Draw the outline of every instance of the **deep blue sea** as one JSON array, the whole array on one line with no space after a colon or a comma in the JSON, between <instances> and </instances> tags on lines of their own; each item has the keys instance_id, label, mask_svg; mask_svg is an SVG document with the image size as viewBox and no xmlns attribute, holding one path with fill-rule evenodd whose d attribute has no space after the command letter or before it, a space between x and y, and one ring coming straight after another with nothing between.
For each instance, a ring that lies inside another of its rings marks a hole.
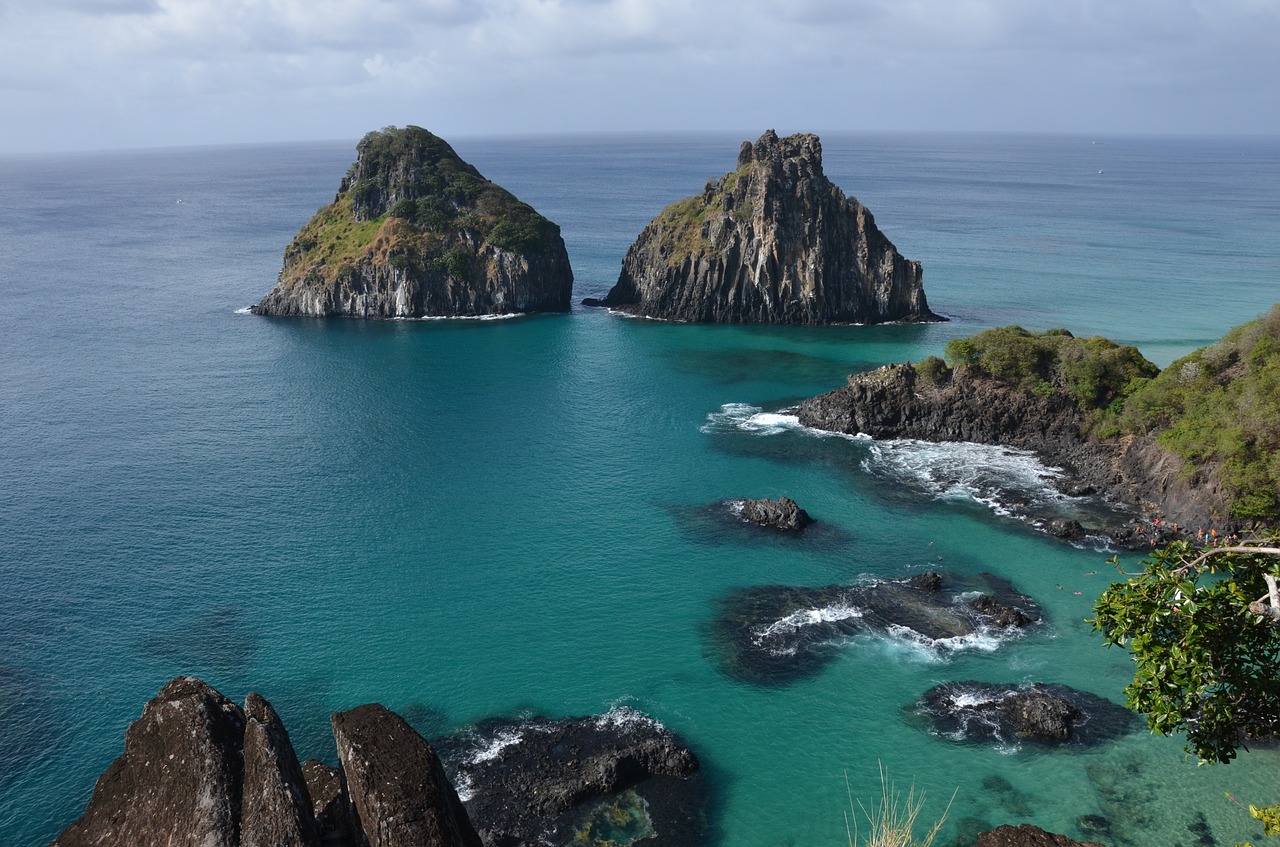
<instances>
[{"instance_id":1,"label":"deep blue sea","mask_svg":"<svg viewBox=\"0 0 1280 847\"><path fill-rule=\"evenodd\" d=\"M926 326L798 328L668 325L574 307L572 314L489 321L361 322L263 318L242 313L273 286L285 243L337 190L355 141L0 158L0 843L43 845L78 815L142 706L173 675L197 674L236 700L258 690L279 708L302 755L334 760L327 715L370 701L425 716L441 731L502 714L587 715L627 704L680 732L702 759L714 793L712 845L844 845L848 800L878 796L879 768L927 793L926 815L939 815L954 791L946 838L986 825L1027 821L1079 838L1082 815L1106 818L1110 845L1230 844L1262 833L1223 793L1260 804L1280 801L1280 751L1254 750L1228 766L1197 767L1175 740L1137 732L1094 749L960 743L928 732L910 706L928 687L951 680L1066 683L1120 702L1132 663L1089 631L1090 603L1108 581L1107 553L1051 540L1018 519L1018 501L1046 495L1041 469L1023 457L958 448L824 438L796 429L781 412L798 399L840 386L848 372L940 353L948 339L1003 323L1111 336L1164 365L1280 301L1280 140L968 135L825 135L826 173L865 205L904 255L922 261L929 304L952 322ZM939 645L886 636L848 638L821 672L785 686L760 686L729 675L709 628L723 598L736 588L773 584L817 586L915 574L929 567L1003 575L1046 607L1047 622L1023 637ZM461 156L561 225L577 277L575 299L606 293L635 234L663 207L732 168L744 134L452 139ZM721 518L726 498L787 494L821 521L798 539L770 538Z\"/></svg>"}]
</instances>

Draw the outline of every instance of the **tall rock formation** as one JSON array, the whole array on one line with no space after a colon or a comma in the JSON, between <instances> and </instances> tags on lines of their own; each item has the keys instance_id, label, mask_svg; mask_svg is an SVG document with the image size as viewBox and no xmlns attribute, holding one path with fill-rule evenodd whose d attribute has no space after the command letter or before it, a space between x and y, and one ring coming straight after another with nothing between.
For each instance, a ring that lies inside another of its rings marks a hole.
<instances>
[{"instance_id":1,"label":"tall rock formation","mask_svg":"<svg viewBox=\"0 0 1280 847\"><path fill-rule=\"evenodd\" d=\"M357 159L344 178L334 202L320 210L287 247L276 287L251 310L257 314L391 318L489 315L569 310L573 276L559 228L462 160L446 142L417 126L369 132L357 146Z\"/></svg>"},{"instance_id":2,"label":"tall rock formation","mask_svg":"<svg viewBox=\"0 0 1280 847\"><path fill-rule=\"evenodd\" d=\"M694 322L754 322L799 324L911 322L943 320L929 310L922 288L920 263L904 259L876 226L870 210L846 195L823 175L821 145L816 135L796 135L780 138L770 129L754 144L743 142L736 170L707 185L702 193L667 206L642 232L626 254L619 280L603 301L588 301L645 317Z\"/></svg>"}]
</instances>

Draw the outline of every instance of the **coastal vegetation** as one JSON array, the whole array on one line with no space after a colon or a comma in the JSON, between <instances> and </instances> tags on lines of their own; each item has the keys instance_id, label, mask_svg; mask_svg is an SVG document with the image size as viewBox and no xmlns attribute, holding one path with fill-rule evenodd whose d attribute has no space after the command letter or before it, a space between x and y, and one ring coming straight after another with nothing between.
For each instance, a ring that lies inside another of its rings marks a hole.
<instances>
[{"instance_id":1,"label":"coastal vegetation","mask_svg":"<svg viewBox=\"0 0 1280 847\"><path fill-rule=\"evenodd\" d=\"M995 328L947 343L944 360L932 355L915 366L918 376L932 383L944 384L957 368L970 368L1038 397L1067 396L1084 414L1089 434L1100 439L1134 434L1148 436L1184 461L1187 472L1205 471L1222 483L1230 502L1230 516L1240 522L1274 522L1280 515L1280 311L1279 304L1266 315L1232 330L1220 342L1196 351L1160 371L1134 348L1097 337L1081 339L1060 328L1035 333L1016 326Z\"/></svg>"}]
</instances>

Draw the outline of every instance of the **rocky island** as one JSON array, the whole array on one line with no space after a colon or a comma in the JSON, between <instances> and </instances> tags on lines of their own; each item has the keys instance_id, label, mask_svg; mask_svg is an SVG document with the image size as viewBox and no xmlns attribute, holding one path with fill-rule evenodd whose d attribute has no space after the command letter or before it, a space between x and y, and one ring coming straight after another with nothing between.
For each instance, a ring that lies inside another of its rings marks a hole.
<instances>
[{"instance_id":1,"label":"rocky island","mask_svg":"<svg viewBox=\"0 0 1280 847\"><path fill-rule=\"evenodd\" d=\"M469 317L569 310L573 277L559 227L480 174L441 139L422 128L409 126L370 132L357 145L357 159L343 179L334 201L320 210L288 244L276 287L250 310L261 315L367 317L371 318Z\"/></svg>"},{"instance_id":2,"label":"rocky island","mask_svg":"<svg viewBox=\"0 0 1280 847\"><path fill-rule=\"evenodd\" d=\"M802 402L796 410L801 424L819 429L886 439L906 438L1005 445L1034 451L1042 460L1067 471L1061 486L1067 494L1096 493L1130 505L1139 512L1137 525L1102 528L1119 543L1143 547L1172 538L1242 530L1258 521L1275 521L1280 507L1280 305L1265 316L1231 331L1217 344L1198 350L1161 371L1133 348L1101 338L1076 338L1065 329L1031 332L1016 326L993 329L947 344L945 360L934 355L916 363L895 364L849 376L847 386ZM1054 534L1071 534L1069 526Z\"/></svg>"},{"instance_id":3,"label":"rocky island","mask_svg":"<svg viewBox=\"0 0 1280 847\"><path fill-rule=\"evenodd\" d=\"M821 146L817 135L801 134L780 138L771 129L753 144L743 141L736 169L707 184L702 193L667 206L643 231L627 251L619 279L605 299L584 301L640 316L687 322L753 322L799 324L912 322L941 320L926 304L920 263L905 259L877 227L869 209L831 183L823 173Z\"/></svg>"}]
</instances>

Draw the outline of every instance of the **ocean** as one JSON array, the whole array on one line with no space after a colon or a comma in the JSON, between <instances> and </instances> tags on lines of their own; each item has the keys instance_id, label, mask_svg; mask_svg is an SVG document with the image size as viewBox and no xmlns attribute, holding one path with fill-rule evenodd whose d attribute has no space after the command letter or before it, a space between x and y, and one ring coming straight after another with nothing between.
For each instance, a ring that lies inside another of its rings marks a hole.
<instances>
[{"instance_id":1,"label":"ocean","mask_svg":"<svg viewBox=\"0 0 1280 847\"><path fill-rule=\"evenodd\" d=\"M785 411L799 399L838 387L849 372L940 353L949 339L1004 323L1109 336L1165 365L1280 301L1280 139L824 134L826 174L867 206L904 256L922 261L929 304L948 324L813 328L678 325L622 318L597 309L505 320L373 322L262 318L244 312L273 286L285 243L334 193L354 154L354 141L0 157L0 842L44 845L77 816L144 705L173 675L198 675L235 700L258 690L280 710L300 754L334 761L328 714L374 700L417 717L424 731L450 732L491 716L575 716L635 707L679 733L700 757L710 792L708 845L844 845L849 802L879 797L881 771L927 795L924 816L939 816L954 793L944 840L1019 821L1116 845L1233 844L1262 832L1223 792L1260 805L1280 801L1280 751L1257 748L1227 766L1197 767L1178 740L1136 731L1094 747L965 742L930 731L912 706L927 689L947 681L1064 683L1120 703L1133 666L1123 650L1104 648L1087 621L1093 600L1115 574L1106 551L1052 540L1022 519L1019 503L1055 497L1038 462L1006 451L826 437L798 428ZM910 576L931 568L1002 576L1042 605L1046 621L1019 637L984 636L944 645L892 634L841 638L817 673L773 685L735 675L713 627L727 597L758 585L821 586ZM463 158L561 225L576 275L575 301L610 289L628 244L659 209L734 167L739 142L760 133L450 139ZM770 537L726 518L728 499L792 496L820 522L799 538Z\"/></svg>"}]
</instances>

